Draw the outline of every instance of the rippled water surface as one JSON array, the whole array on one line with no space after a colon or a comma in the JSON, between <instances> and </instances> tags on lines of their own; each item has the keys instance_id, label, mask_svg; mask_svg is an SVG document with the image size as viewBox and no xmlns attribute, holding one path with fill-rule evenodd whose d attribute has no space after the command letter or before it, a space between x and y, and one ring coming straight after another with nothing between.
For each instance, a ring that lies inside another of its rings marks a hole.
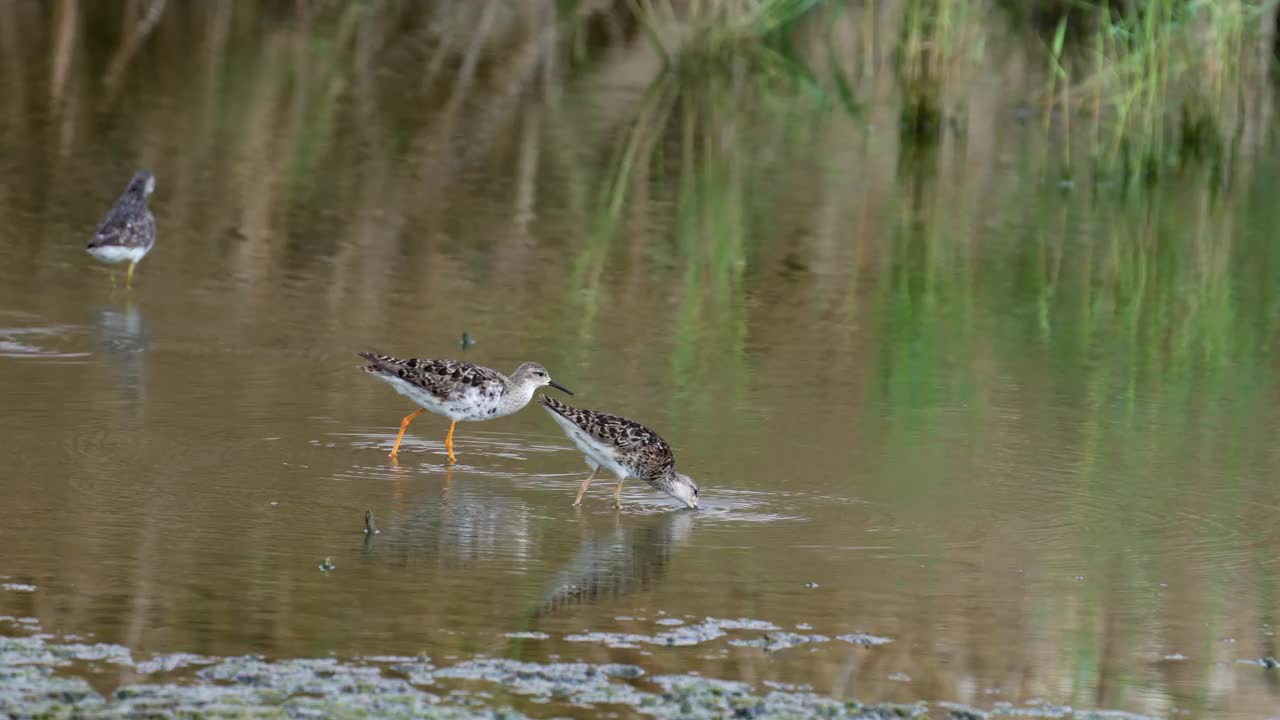
<instances>
[{"instance_id":1,"label":"rippled water surface","mask_svg":"<svg viewBox=\"0 0 1280 720\"><path fill-rule=\"evenodd\" d=\"M676 107L666 153L635 178L624 210L610 223L597 208L619 138L645 87L636 77L581 70L548 101L540 92L502 93L508 79L486 59L468 94L425 83L359 42L352 60L318 61L293 23L232 21L207 48L194 26L166 20L111 96L101 85L93 35L57 88L55 61L36 53L0 75L0 374L0 614L150 654L295 658L429 655L443 664L481 658L629 663L651 672L806 686L822 694L868 701L1044 702L1186 717L1260 718L1280 706L1280 671L1242 662L1275 655L1280 582L1280 469L1276 334L1280 263L1274 154L1119 197L1102 180L1063 188L1039 127L1016 121L1021 96L978 84L965 127L920 156L899 146L892 113L747 119L720 137L730 146L679 163L682 136L724 120L693 102ZM570 506L587 466L541 409L457 429L457 466L445 467L445 420L425 414L412 425L396 465L385 456L409 402L357 370L359 350L392 354L463 358L508 371L524 360L541 361L583 406L627 415L660 431L702 489L703 509L692 513L632 480L614 512L607 481ZM135 167L155 170L158 241L127 292L82 246ZM24 5L7 19L43 43L53 28ZM381 534L365 538L364 511L373 510Z\"/></svg>"}]
</instances>

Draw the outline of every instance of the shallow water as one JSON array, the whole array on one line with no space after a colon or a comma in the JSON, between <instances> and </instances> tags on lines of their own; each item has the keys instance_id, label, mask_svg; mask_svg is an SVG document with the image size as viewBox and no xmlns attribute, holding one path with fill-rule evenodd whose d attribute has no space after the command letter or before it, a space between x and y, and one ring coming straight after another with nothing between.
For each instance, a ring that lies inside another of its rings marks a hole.
<instances>
[{"instance_id":1,"label":"shallow water","mask_svg":"<svg viewBox=\"0 0 1280 720\"><path fill-rule=\"evenodd\" d=\"M827 111L795 124L752 123L699 182L662 169L643 179L613 235L599 231L594 205L622 105L637 105L642 82L587 73L566 83L560 106L520 96L505 115L470 97L451 120L433 105L389 104L286 88L329 77L303 74L294 26L233 23L222 64L184 54L185 24L163 25L112 101L103 100L91 57L77 60L64 104L49 101L47 60L36 54L22 73L0 70L0 351L1 614L131 650L134 658L173 654L301 658L427 655L448 666L479 659L633 664L653 676L693 673L765 687L772 682L865 702L1047 703L1185 717L1256 718L1280 706L1280 674L1245 661L1276 655L1280 544L1275 337L1280 259L1273 250L1275 161L1259 158L1232 168L1229 184L1206 170L1121 199L1103 177L1064 191L1040 128L1015 121L1020 96L975 95L967 129L920 158L900 149L888 110L857 121ZM441 418L419 417L393 465L385 455L410 404L357 370L359 350L466 359L508 371L524 360L541 361L582 406L623 414L658 429L702 488L703 508L692 514L633 480L617 513L601 481L578 510L569 506L586 465L540 409L457 429L458 466L445 468ZM126 292L82 244L136 166L156 171L159 240ZM317 141L308 122L331 109L334 130ZM364 511L373 510L381 535L364 537ZM410 81L375 63L384 86Z\"/></svg>"}]
</instances>

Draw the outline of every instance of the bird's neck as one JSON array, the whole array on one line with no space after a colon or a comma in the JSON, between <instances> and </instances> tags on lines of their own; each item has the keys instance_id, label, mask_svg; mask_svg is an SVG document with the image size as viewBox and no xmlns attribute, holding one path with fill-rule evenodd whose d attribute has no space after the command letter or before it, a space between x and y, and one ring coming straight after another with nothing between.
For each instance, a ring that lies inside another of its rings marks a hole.
<instances>
[{"instance_id":1,"label":"bird's neck","mask_svg":"<svg viewBox=\"0 0 1280 720\"><path fill-rule=\"evenodd\" d=\"M535 392L536 386L531 383L512 383L504 397L504 408L508 413L516 411L528 404Z\"/></svg>"}]
</instances>

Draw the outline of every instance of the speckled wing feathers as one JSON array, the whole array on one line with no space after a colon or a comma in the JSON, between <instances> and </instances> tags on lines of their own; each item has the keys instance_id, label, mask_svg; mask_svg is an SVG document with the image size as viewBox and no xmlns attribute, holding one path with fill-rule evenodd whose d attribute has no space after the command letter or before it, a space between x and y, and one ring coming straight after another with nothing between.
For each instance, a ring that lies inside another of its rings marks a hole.
<instances>
[{"instance_id":1,"label":"speckled wing feathers","mask_svg":"<svg viewBox=\"0 0 1280 720\"><path fill-rule=\"evenodd\" d=\"M504 378L493 370L467 362L443 359L396 358L372 353L359 353L359 356L372 363L362 368L371 374L395 376L422 389L434 396L443 400L451 399L471 386L496 396L505 390Z\"/></svg>"},{"instance_id":2,"label":"speckled wing feathers","mask_svg":"<svg viewBox=\"0 0 1280 720\"><path fill-rule=\"evenodd\" d=\"M673 454L668 443L655 432L645 426L623 417L573 407L546 395L539 395L538 403L563 417L593 437L614 447L621 454L628 455L628 463L638 471L637 476L643 479L661 477L671 471L675 463Z\"/></svg>"},{"instance_id":3,"label":"speckled wing feathers","mask_svg":"<svg viewBox=\"0 0 1280 720\"><path fill-rule=\"evenodd\" d=\"M155 223L144 198L130 190L120 197L100 223L88 247L95 248L114 246L131 248L146 247L155 241Z\"/></svg>"}]
</instances>

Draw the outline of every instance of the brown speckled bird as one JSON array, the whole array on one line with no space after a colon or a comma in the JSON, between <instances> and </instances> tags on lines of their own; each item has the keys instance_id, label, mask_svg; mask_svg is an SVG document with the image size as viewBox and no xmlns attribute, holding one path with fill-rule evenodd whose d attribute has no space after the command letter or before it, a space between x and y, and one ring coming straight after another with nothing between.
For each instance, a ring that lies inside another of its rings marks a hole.
<instances>
[{"instance_id":1,"label":"brown speckled bird","mask_svg":"<svg viewBox=\"0 0 1280 720\"><path fill-rule=\"evenodd\" d=\"M130 263L127 275L126 286L131 287L132 276L137 264L154 246L156 233L155 222L147 204L147 197L155 190L155 179L153 173L143 170L135 173L125 190L100 222L91 241L87 244L86 251L100 261L112 264L126 261Z\"/></svg>"},{"instance_id":2,"label":"brown speckled bird","mask_svg":"<svg viewBox=\"0 0 1280 720\"><path fill-rule=\"evenodd\" d=\"M387 382L398 392L410 398L422 408L403 418L395 444L389 455L394 461L407 428L416 417L427 410L452 420L445 442L449 462L454 464L453 437L457 421L481 421L512 414L523 408L531 399L536 388L549 385L571 395L571 391L551 379L545 367L533 362L523 363L508 377L494 370L467 362L443 359L402 359L371 353L358 353L371 365L361 366L364 371Z\"/></svg>"},{"instance_id":3,"label":"brown speckled bird","mask_svg":"<svg viewBox=\"0 0 1280 720\"><path fill-rule=\"evenodd\" d=\"M668 443L654 431L627 418L573 407L542 394L538 401L583 453L592 471L579 488L574 504L579 505L589 485L603 466L619 478L614 494L615 507L621 507L620 493L625 479L631 477L641 479L654 488L682 501L689 508L697 509L700 488L687 476L676 472L674 455Z\"/></svg>"}]
</instances>

